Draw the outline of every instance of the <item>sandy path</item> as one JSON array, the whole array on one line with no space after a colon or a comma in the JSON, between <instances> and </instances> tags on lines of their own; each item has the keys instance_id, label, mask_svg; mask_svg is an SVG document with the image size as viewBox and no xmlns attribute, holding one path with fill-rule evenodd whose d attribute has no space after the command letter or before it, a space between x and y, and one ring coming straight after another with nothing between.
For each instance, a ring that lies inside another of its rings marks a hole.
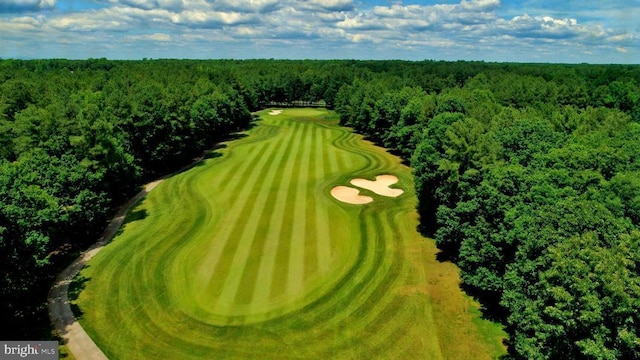
<instances>
[{"instance_id":1,"label":"sandy path","mask_svg":"<svg viewBox=\"0 0 640 360\"><path fill-rule=\"evenodd\" d=\"M132 206L160 183L162 179L146 184L143 190L121 207L108 225L99 241L94 244L62 272L58 276L49 293L48 303L49 315L59 335L76 358L97 360L108 359L88 335L75 317L70 307L68 297L68 289L72 280L89 260L93 258L113 237L123 223L126 215Z\"/></svg>"}]
</instances>

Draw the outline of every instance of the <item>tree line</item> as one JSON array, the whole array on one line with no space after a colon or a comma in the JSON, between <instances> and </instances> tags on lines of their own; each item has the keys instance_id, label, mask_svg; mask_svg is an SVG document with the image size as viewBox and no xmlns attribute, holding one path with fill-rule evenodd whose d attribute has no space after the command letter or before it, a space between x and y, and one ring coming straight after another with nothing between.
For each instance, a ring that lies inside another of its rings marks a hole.
<instances>
[{"instance_id":1,"label":"tree line","mask_svg":"<svg viewBox=\"0 0 640 360\"><path fill-rule=\"evenodd\" d=\"M34 336L33 321L47 327L44 301L53 275L78 251L97 238L113 208L133 194L142 182L179 168L229 134L250 126L250 112L272 104L323 103L339 112L342 125L349 126L402 156L414 169L422 231L435 238L443 257L458 263L465 289L480 300L487 314L504 323L509 334L510 357L526 359L569 358L639 358L640 284L639 278L640 167L640 67L628 65L577 65L420 61L217 60L213 61L177 60L116 61L93 59L82 61L54 60L0 60L0 268L0 312L11 324L7 338Z\"/></svg>"}]
</instances>

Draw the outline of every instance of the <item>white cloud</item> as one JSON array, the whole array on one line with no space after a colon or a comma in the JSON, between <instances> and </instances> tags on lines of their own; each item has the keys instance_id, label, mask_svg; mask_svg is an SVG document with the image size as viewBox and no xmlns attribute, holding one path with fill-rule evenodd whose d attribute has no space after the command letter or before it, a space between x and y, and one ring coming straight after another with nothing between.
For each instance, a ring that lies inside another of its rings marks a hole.
<instances>
[{"instance_id":1,"label":"white cloud","mask_svg":"<svg viewBox=\"0 0 640 360\"><path fill-rule=\"evenodd\" d=\"M488 9L489 4L481 1L466 2L464 1L460 4L440 4L424 6L422 5L400 5L396 4L389 7L378 6L373 9L373 14L382 18L409 19L419 20L435 27L449 27L453 24L482 24L495 20L496 16L494 12L476 11L480 9ZM494 2L489 0L492 5Z\"/></svg>"},{"instance_id":2,"label":"white cloud","mask_svg":"<svg viewBox=\"0 0 640 360\"><path fill-rule=\"evenodd\" d=\"M106 18L100 19L97 17L88 18L72 17L63 17L55 19L48 22L48 25L59 30L70 31L93 31L124 30L124 23L117 19L110 19Z\"/></svg>"},{"instance_id":3,"label":"white cloud","mask_svg":"<svg viewBox=\"0 0 640 360\"><path fill-rule=\"evenodd\" d=\"M126 32L139 27L148 27L152 24L165 23L169 23L174 16L173 13L161 9L147 10L129 7L114 7L98 10L94 10L70 14L54 17L48 20L47 24L62 31L99 31L106 32L111 31L122 32Z\"/></svg>"},{"instance_id":4,"label":"white cloud","mask_svg":"<svg viewBox=\"0 0 640 360\"><path fill-rule=\"evenodd\" d=\"M0 20L0 28L8 34L20 34L27 35L35 31L39 31L42 27L43 23L42 17L38 18L26 16L22 17L18 17L5 20L4 19Z\"/></svg>"},{"instance_id":5,"label":"white cloud","mask_svg":"<svg viewBox=\"0 0 640 360\"><path fill-rule=\"evenodd\" d=\"M373 10L373 14L381 17L394 18L419 18L424 16L430 12L435 15L435 7L428 7L417 5L409 5L405 6L403 5L395 4L389 7L381 6L376 6ZM452 7L445 5L447 9ZM434 10L430 11L430 9L434 9Z\"/></svg>"},{"instance_id":6,"label":"white cloud","mask_svg":"<svg viewBox=\"0 0 640 360\"><path fill-rule=\"evenodd\" d=\"M254 15L237 12L207 11L196 10L185 10L172 17L174 23L190 26L209 28L207 27L218 27L224 25L233 25L250 23L255 21Z\"/></svg>"},{"instance_id":7,"label":"white cloud","mask_svg":"<svg viewBox=\"0 0 640 360\"><path fill-rule=\"evenodd\" d=\"M380 19L373 18L367 15L361 14L351 17L347 17L343 20L336 23L336 27L343 29L373 30L378 29L382 29L387 28L385 21L381 21Z\"/></svg>"},{"instance_id":8,"label":"white cloud","mask_svg":"<svg viewBox=\"0 0 640 360\"><path fill-rule=\"evenodd\" d=\"M56 4L56 0L2 0L0 3L0 12L18 12L35 11L54 8Z\"/></svg>"},{"instance_id":9,"label":"white cloud","mask_svg":"<svg viewBox=\"0 0 640 360\"><path fill-rule=\"evenodd\" d=\"M341 12L319 12L321 13L316 13L314 14L317 19L322 22L329 23L336 23L341 21L345 19L345 14Z\"/></svg>"},{"instance_id":10,"label":"white cloud","mask_svg":"<svg viewBox=\"0 0 640 360\"><path fill-rule=\"evenodd\" d=\"M121 0L118 2L122 5L145 9L153 9L158 7L158 1L152 0Z\"/></svg>"},{"instance_id":11,"label":"white cloud","mask_svg":"<svg viewBox=\"0 0 640 360\"><path fill-rule=\"evenodd\" d=\"M235 34L238 36L245 38L251 38L262 35L262 30L253 27L245 26L239 26L235 28Z\"/></svg>"},{"instance_id":12,"label":"white cloud","mask_svg":"<svg viewBox=\"0 0 640 360\"><path fill-rule=\"evenodd\" d=\"M611 36L606 39L608 43L610 43L615 46L623 48L628 51L629 48L637 48L640 43L640 33L625 33L623 34L618 34Z\"/></svg>"},{"instance_id":13,"label":"white cloud","mask_svg":"<svg viewBox=\"0 0 640 360\"><path fill-rule=\"evenodd\" d=\"M460 0L456 4L405 5L401 2L386 6L371 6L351 0L92 0L99 5L92 10L46 11L37 16L6 16L0 19L0 43L28 38L35 52L44 41L93 44L99 50L108 45L113 48L106 56L116 56L119 40L140 51L135 53L145 57L144 50L154 52L146 56L158 56L163 50L168 57L183 57L168 48L193 45L195 49L187 56L206 55L213 42L219 50L222 44L251 44L262 49L297 46L300 52L321 49L350 54L386 54L390 57L401 57L405 54L445 54L454 57L457 51L464 55L472 54L475 59L491 54L487 59L506 54L519 54L525 60L532 49L540 48L539 54L553 54L558 49L576 49L575 54L584 54L587 47L597 56L599 49L606 49L611 53L617 53L616 48L625 49L629 58L638 53L640 38L637 30L616 31L598 22L589 22L574 14L561 16L556 12L524 11L516 16L501 13L503 6L499 0ZM23 8L39 9L54 6L56 1L12 1L13 7L20 3ZM238 47L230 54L242 54L242 49ZM150 44L168 44L167 49ZM250 51L256 58L264 55Z\"/></svg>"},{"instance_id":14,"label":"white cloud","mask_svg":"<svg viewBox=\"0 0 640 360\"><path fill-rule=\"evenodd\" d=\"M254 13L264 13L273 11L281 7L283 1L273 0L219 0L211 4L212 9L223 11L232 11Z\"/></svg>"},{"instance_id":15,"label":"white cloud","mask_svg":"<svg viewBox=\"0 0 640 360\"><path fill-rule=\"evenodd\" d=\"M612 36L611 35L608 39L613 42L623 42L633 40L637 37L633 35L628 33L624 33L626 34L620 34Z\"/></svg>"},{"instance_id":16,"label":"white cloud","mask_svg":"<svg viewBox=\"0 0 640 360\"><path fill-rule=\"evenodd\" d=\"M466 10L473 11L484 11L493 10L500 6L500 0L461 0L460 6Z\"/></svg>"},{"instance_id":17,"label":"white cloud","mask_svg":"<svg viewBox=\"0 0 640 360\"><path fill-rule=\"evenodd\" d=\"M198 9L211 9L211 4L206 0L96 0L96 1L118 7L131 7L148 10L157 9L163 9L173 11L179 11L183 9L189 9L193 10Z\"/></svg>"},{"instance_id":18,"label":"white cloud","mask_svg":"<svg viewBox=\"0 0 640 360\"><path fill-rule=\"evenodd\" d=\"M329 11L350 11L355 9L355 5L353 0L308 0L308 4L312 5L314 7L322 9Z\"/></svg>"},{"instance_id":19,"label":"white cloud","mask_svg":"<svg viewBox=\"0 0 640 360\"><path fill-rule=\"evenodd\" d=\"M103 0L101 1L117 5L134 7L147 10L156 9L164 9L177 12L182 10L189 11L194 11L198 10L205 11L230 11L243 12L260 13L272 11L287 3L287 1L269 0L218 0L214 1L200 0Z\"/></svg>"},{"instance_id":20,"label":"white cloud","mask_svg":"<svg viewBox=\"0 0 640 360\"><path fill-rule=\"evenodd\" d=\"M145 41L164 42L168 42L172 40L172 38L170 35L162 33L152 33L154 34L134 35L126 36L125 39L131 41Z\"/></svg>"},{"instance_id":21,"label":"white cloud","mask_svg":"<svg viewBox=\"0 0 640 360\"><path fill-rule=\"evenodd\" d=\"M182 5L183 1L181 0L157 0L158 5L160 8L169 9L180 9Z\"/></svg>"},{"instance_id":22,"label":"white cloud","mask_svg":"<svg viewBox=\"0 0 640 360\"><path fill-rule=\"evenodd\" d=\"M495 22L494 27L495 32L505 33L518 38L531 38L557 40L558 39L604 39L607 33L600 25L582 25L575 19L570 18L556 19L549 16L538 16L534 17L526 14L521 16L516 16L509 20L500 19Z\"/></svg>"}]
</instances>

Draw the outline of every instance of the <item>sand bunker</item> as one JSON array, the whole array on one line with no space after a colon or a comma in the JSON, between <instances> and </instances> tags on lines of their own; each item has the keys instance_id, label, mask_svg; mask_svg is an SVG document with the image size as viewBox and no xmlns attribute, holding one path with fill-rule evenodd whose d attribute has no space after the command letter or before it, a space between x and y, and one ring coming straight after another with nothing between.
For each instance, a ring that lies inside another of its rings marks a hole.
<instances>
[{"instance_id":1,"label":"sand bunker","mask_svg":"<svg viewBox=\"0 0 640 360\"><path fill-rule=\"evenodd\" d=\"M276 116L276 115L280 115L283 111L284 110L273 110L269 112L269 115Z\"/></svg>"},{"instance_id":2,"label":"sand bunker","mask_svg":"<svg viewBox=\"0 0 640 360\"><path fill-rule=\"evenodd\" d=\"M398 182L398 178L393 175L378 175L374 181L358 178L354 178L349 182L353 185L371 191L378 195L390 197L397 197L405 192L401 189L390 188L389 186ZM343 186L336 186L330 191L333 197L340 201L351 204L366 204L372 202L374 199L368 196L360 195L360 190L351 187Z\"/></svg>"},{"instance_id":3,"label":"sand bunker","mask_svg":"<svg viewBox=\"0 0 640 360\"><path fill-rule=\"evenodd\" d=\"M393 175L380 175L376 177L376 181L365 180L367 179L356 178L351 180L350 183L355 186L369 190L377 194L382 196L393 197L397 197L405 192L401 189L394 189L389 187L389 186L398 182L398 178Z\"/></svg>"},{"instance_id":4,"label":"sand bunker","mask_svg":"<svg viewBox=\"0 0 640 360\"><path fill-rule=\"evenodd\" d=\"M332 196L338 200L346 203L353 204L366 204L372 202L374 199L368 196L360 195L360 190L354 188L343 186L335 186L331 191Z\"/></svg>"}]
</instances>

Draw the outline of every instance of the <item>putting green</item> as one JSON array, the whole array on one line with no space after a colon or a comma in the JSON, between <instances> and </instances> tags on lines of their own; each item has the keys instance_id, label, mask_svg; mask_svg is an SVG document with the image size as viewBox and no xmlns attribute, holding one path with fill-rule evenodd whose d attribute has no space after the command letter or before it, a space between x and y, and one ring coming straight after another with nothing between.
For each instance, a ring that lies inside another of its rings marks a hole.
<instances>
[{"instance_id":1,"label":"putting green","mask_svg":"<svg viewBox=\"0 0 640 360\"><path fill-rule=\"evenodd\" d=\"M399 160L336 124L335 113L315 109L287 109L280 113L259 112L262 120L241 139L231 141L194 168L164 181L131 211L120 234L95 257L75 280L85 286L76 303L81 324L110 359L291 358L462 358L491 358L502 353L499 336L486 336L486 327L495 332L496 326L478 319L470 300L459 291L457 270L451 264L436 262L434 242L424 239L416 231L415 199L410 169L400 164ZM331 189L357 176L372 179L378 174L394 174L400 181L393 187L405 190L401 196L391 199L362 188L361 193L375 200L366 205L349 205L331 197Z\"/></svg>"}]
</instances>

